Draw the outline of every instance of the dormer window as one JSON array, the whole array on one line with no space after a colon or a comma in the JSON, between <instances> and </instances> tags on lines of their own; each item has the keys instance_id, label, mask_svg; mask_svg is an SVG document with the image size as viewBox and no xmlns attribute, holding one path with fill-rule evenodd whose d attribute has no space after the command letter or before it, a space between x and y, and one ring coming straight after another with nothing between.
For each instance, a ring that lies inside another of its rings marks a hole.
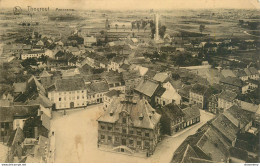
<instances>
[{"instance_id":1,"label":"dormer window","mask_svg":"<svg viewBox=\"0 0 260 166\"><path fill-rule=\"evenodd\" d=\"M139 119L139 120L143 120L143 116L144 118L143 114L140 114Z\"/></svg>"},{"instance_id":2,"label":"dormer window","mask_svg":"<svg viewBox=\"0 0 260 166\"><path fill-rule=\"evenodd\" d=\"M114 112L112 111L110 111L109 115L110 113L110 116L113 116Z\"/></svg>"}]
</instances>

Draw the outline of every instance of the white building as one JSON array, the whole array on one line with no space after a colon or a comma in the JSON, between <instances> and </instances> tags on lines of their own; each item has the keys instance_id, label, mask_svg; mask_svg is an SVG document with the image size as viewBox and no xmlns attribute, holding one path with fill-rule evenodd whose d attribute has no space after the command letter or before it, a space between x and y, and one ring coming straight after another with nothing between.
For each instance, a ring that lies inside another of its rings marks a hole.
<instances>
[{"instance_id":1,"label":"white building","mask_svg":"<svg viewBox=\"0 0 260 166\"><path fill-rule=\"evenodd\" d=\"M65 79L57 80L54 85L49 88L48 97L51 101L55 103L55 108L58 109L65 109L79 107L83 107L87 105L87 92L84 81L82 78L71 78L69 79Z\"/></svg>"},{"instance_id":2,"label":"white building","mask_svg":"<svg viewBox=\"0 0 260 166\"><path fill-rule=\"evenodd\" d=\"M21 55L21 59L23 60L31 58L40 58L41 56L45 56L45 51L41 50L37 51L30 51L26 53L22 53Z\"/></svg>"}]
</instances>

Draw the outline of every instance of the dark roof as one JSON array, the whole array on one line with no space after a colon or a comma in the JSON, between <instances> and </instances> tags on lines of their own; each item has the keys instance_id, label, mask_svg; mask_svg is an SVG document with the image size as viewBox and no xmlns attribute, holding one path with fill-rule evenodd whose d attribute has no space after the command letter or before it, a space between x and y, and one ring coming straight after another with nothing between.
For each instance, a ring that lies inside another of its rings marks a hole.
<instances>
[{"instance_id":1,"label":"dark roof","mask_svg":"<svg viewBox=\"0 0 260 166\"><path fill-rule=\"evenodd\" d=\"M248 157L248 153L244 150L234 147L230 147L229 152L229 153L231 157L236 157L234 158L240 159L246 161Z\"/></svg>"},{"instance_id":2,"label":"dark roof","mask_svg":"<svg viewBox=\"0 0 260 166\"><path fill-rule=\"evenodd\" d=\"M182 110L184 114L185 114L184 119L189 120L189 119L198 118L196 117L200 116L200 112L199 108L195 105L191 106L190 106Z\"/></svg>"},{"instance_id":3,"label":"dark roof","mask_svg":"<svg viewBox=\"0 0 260 166\"><path fill-rule=\"evenodd\" d=\"M232 101L237 97L237 94L234 92L227 90L226 91L222 91L218 96L218 98L220 98L231 102Z\"/></svg>"},{"instance_id":4,"label":"dark roof","mask_svg":"<svg viewBox=\"0 0 260 166\"><path fill-rule=\"evenodd\" d=\"M133 127L143 128L152 129L159 123L161 117L162 116L155 112L155 111L145 99L140 99L139 97L135 96L134 96L132 100L128 101L124 98L118 98L114 99L110 106L108 107L108 111L97 120L101 122L116 123L116 121L118 121L120 114L125 111L129 114L131 120L133 125ZM141 121L140 117L143 117ZM111 112L113 113L111 116Z\"/></svg>"},{"instance_id":5,"label":"dark roof","mask_svg":"<svg viewBox=\"0 0 260 166\"><path fill-rule=\"evenodd\" d=\"M208 88L207 86L199 84L195 84L194 87L193 85L190 91L194 93L204 95L206 92Z\"/></svg>"},{"instance_id":6,"label":"dark roof","mask_svg":"<svg viewBox=\"0 0 260 166\"><path fill-rule=\"evenodd\" d=\"M105 94L105 96L111 97L116 96L118 97L120 93L121 94L122 93L118 90L113 89L113 90L110 91Z\"/></svg>"},{"instance_id":7,"label":"dark roof","mask_svg":"<svg viewBox=\"0 0 260 166\"><path fill-rule=\"evenodd\" d=\"M13 111L11 111L5 108L10 108L8 107L0 107L0 122L13 122Z\"/></svg>"},{"instance_id":8,"label":"dark roof","mask_svg":"<svg viewBox=\"0 0 260 166\"><path fill-rule=\"evenodd\" d=\"M232 106L223 113L232 123L238 127L242 127L241 128L246 126L247 125L252 121L252 113L249 112L242 109L242 108L235 105Z\"/></svg>"},{"instance_id":9,"label":"dark roof","mask_svg":"<svg viewBox=\"0 0 260 166\"><path fill-rule=\"evenodd\" d=\"M119 56L115 56L117 57L113 57L111 61L119 64L124 62L124 59L126 58Z\"/></svg>"},{"instance_id":10,"label":"dark roof","mask_svg":"<svg viewBox=\"0 0 260 166\"><path fill-rule=\"evenodd\" d=\"M144 80L140 82L135 89L137 91L150 97L154 95L155 92L159 86L159 83L155 82L157 81L148 80Z\"/></svg>"},{"instance_id":11,"label":"dark roof","mask_svg":"<svg viewBox=\"0 0 260 166\"><path fill-rule=\"evenodd\" d=\"M98 93L107 92L109 91L109 87L107 83L103 81L101 82L94 82L90 84L87 85L88 94L89 93Z\"/></svg>"},{"instance_id":12,"label":"dark roof","mask_svg":"<svg viewBox=\"0 0 260 166\"><path fill-rule=\"evenodd\" d=\"M256 68L252 67L250 67L249 70L252 75L254 75L259 74Z\"/></svg>"},{"instance_id":13,"label":"dark roof","mask_svg":"<svg viewBox=\"0 0 260 166\"><path fill-rule=\"evenodd\" d=\"M164 93L166 90L166 88L161 87L160 86L156 92L156 96L161 97Z\"/></svg>"},{"instance_id":14,"label":"dark roof","mask_svg":"<svg viewBox=\"0 0 260 166\"><path fill-rule=\"evenodd\" d=\"M246 72L243 70L238 70L236 74L238 78L239 77L247 76Z\"/></svg>"},{"instance_id":15,"label":"dark roof","mask_svg":"<svg viewBox=\"0 0 260 166\"><path fill-rule=\"evenodd\" d=\"M85 88L85 84L83 79L81 78L68 78L70 79L66 79L56 80L55 85L56 90L59 91L69 91L84 90Z\"/></svg>"},{"instance_id":16,"label":"dark roof","mask_svg":"<svg viewBox=\"0 0 260 166\"><path fill-rule=\"evenodd\" d=\"M220 81L222 83L235 86L239 87L243 87L244 85L243 81L236 77L231 77L229 76L225 78L221 78Z\"/></svg>"},{"instance_id":17,"label":"dark roof","mask_svg":"<svg viewBox=\"0 0 260 166\"><path fill-rule=\"evenodd\" d=\"M172 120L176 120L176 118L184 117L185 114L184 113L179 106L173 103L166 105L163 107L159 109L158 108L158 112L163 116L167 116L166 117L171 119Z\"/></svg>"},{"instance_id":18,"label":"dark roof","mask_svg":"<svg viewBox=\"0 0 260 166\"><path fill-rule=\"evenodd\" d=\"M236 139L236 135L239 130L238 127L235 126L225 115L221 114L216 118L216 119L212 121L212 125L224 136L228 139L228 140L233 141Z\"/></svg>"},{"instance_id":19,"label":"dark roof","mask_svg":"<svg viewBox=\"0 0 260 166\"><path fill-rule=\"evenodd\" d=\"M190 85L186 85L182 87L179 91L179 93L182 97L189 98L189 91L191 90L192 86Z\"/></svg>"},{"instance_id":20,"label":"dark roof","mask_svg":"<svg viewBox=\"0 0 260 166\"><path fill-rule=\"evenodd\" d=\"M204 153L200 149L196 147L197 142L200 140L203 135L205 131L201 131L199 132L198 132L193 135L188 136L176 150L173 155L171 162L172 163L179 163L184 160L183 159L185 155L184 154L187 148L187 146L191 146L196 153L196 154L200 159L211 160L209 156L208 156ZM187 155L186 156L187 158Z\"/></svg>"}]
</instances>

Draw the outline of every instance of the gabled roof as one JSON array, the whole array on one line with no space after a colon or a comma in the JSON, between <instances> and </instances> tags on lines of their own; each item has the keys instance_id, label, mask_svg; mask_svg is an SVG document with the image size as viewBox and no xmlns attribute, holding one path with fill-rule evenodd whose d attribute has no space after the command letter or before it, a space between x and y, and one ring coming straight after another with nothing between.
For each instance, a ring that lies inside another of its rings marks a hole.
<instances>
[{"instance_id":1,"label":"gabled roof","mask_svg":"<svg viewBox=\"0 0 260 166\"><path fill-rule=\"evenodd\" d=\"M185 119L187 120L195 118L200 116L200 112L199 108L195 105L191 105L193 106L190 106L186 108L185 108L182 110L185 115L184 118Z\"/></svg>"},{"instance_id":2,"label":"gabled roof","mask_svg":"<svg viewBox=\"0 0 260 166\"><path fill-rule=\"evenodd\" d=\"M229 151L230 157L232 157L242 160L246 161L248 157L248 153L246 151L239 148L234 147L230 147Z\"/></svg>"},{"instance_id":3,"label":"gabled roof","mask_svg":"<svg viewBox=\"0 0 260 166\"><path fill-rule=\"evenodd\" d=\"M236 77L236 76L233 71L228 69L225 69L221 71L221 74L225 77Z\"/></svg>"},{"instance_id":4,"label":"gabled roof","mask_svg":"<svg viewBox=\"0 0 260 166\"><path fill-rule=\"evenodd\" d=\"M193 157L198 158L197 154L196 153L192 147L188 144L184 153L181 163L191 163L190 157Z\"/></svg>"},{"instance_id":5,"label":"gabled roof","mask_svg":"<svg viewBox=\"0 0 260 166\"><path fill-rule=\"evenodd\" d=\"M218 95L218 99L219 98L232 102L235 98L236 100L237 94L231 91L225 90L227 91L223 91Z\"/></svg>"},{"instance_id":6,"label":"gabled roof","mask_svg":"<svg viewBox=\"0 0 260 166\"><path fill-rule=\"evenodd\" d=\"M105 94L105 96L111 97L116 96L118 97L120 93L121 94L122 93L118 90L113 89L113 90L110 91Z\"/></svg>"},{"instance_id":7,"label":"gabled roof","mask_svg":"<svg viewBox=\"0 0 260 166\"><path fill-rule=\"evenodd\" d=\"M88 93L92 93L90 94L95 93L93 94L98 93L107 92L109 91L109 87L107 83L104 81L100 82L94 82L90 84L87 85L87 87Z\"/></svg>"},{"instance_id":8,"label":"gabled roof","mask_svg":"<svg viewBox=\"0 0 260 166\"><path fill-rule=\"evenodd\" d=\"M116 123L116 122L119 118L122 112L126 112L129 116L132 122L133 127L143 128L152 129L159 123L161 117L162 116L155 112L155 111L145 99L140 99L140 98L136 96L135 95L131 101L124 100L126 99L124 98L115 98L111 104L108 108L108 111L98 119L99 122L103 122ZM139 118L142 117L142 120Z\"/></svg>"},{"instance_id":9,"label":"gabled roof","mask_svg":"<svg viewBox=\"0 0 260 166\"><path fill-rule=\"evenodd\" d=\"M200 84L196 84L193 86L192 87L190 91L197 94L204 95L206 92L208 88L207 86Z\"/></svg>"},{"instance_id":10,"label":"gabled roof","mask_svg":"<svg viewBox=\"0 0 260 166\"><path fill-rule=\"evenodd\" d=\"M152 78L155 80L161 82L165 82L169 77L167 73L158 73Z\"/></svg>"},{"instance_id":11,"label":"gabled roof","mask_svg":"<svg viewBox=\"0 0 260 166\"><path fill-rule=\"evenodd\" d=\"M242 128L249 124L252 120L252 113L246 112L248 111L243 110L239 107L235 105L232 106L223 113L236 127L241 128Z\"/></svg>"},{"instance_id":12,"label":"gabled roof","mask_svg":"<svg viewBox=\"0 0 260 166\"><path fill-rule=\"evenodd\" d=\"M136 86L135 90L150 97L154 95L155 92L159 86L159 83L156 82L151 80L145 80L141 81L137 87Z\"/></svg>"},{"instance_id":13,"label":"gabled roof","mask_svg":"<svg viewBox=\"0 0 260 166\"><path fill-rule=\"evenodd\" d=\"M176 120L176 118L180 118L185 116L184 112L183 112L179 106L173 103L166 105L158 110L160 114L162 114L163 117L165 115L166 117L171 119L172 120Z\"/></svg>"},{"instance_id":14,"label":"gabled roof","mask_svg":"<svg viewBox=\"0 0 260 166\"><path fill-rule=\"evenodd\" d=\"M222 78L221 77L220 82L226 84L235 86L239 87L243 87L244 84L243 81L236 77L232 77L228 76L230 77Z\"/></svg>"},{"instance_id":15,"label":"gabled roof","mask_svg":"<svg viewBox=\"0 0 260 166\"><path fill-rule=\"evenodd\" d=\"M224 136L228 139L228 140L233 141L236 139L236 135L239 130L239 128L234 125L225 115L221 114L216 118L216 119L212 121L212 125Z\"/></svg>"},{"instance_id":16,"label":"gabled roof","mask_svg":"<svg viewBox=\"0 0 260 166\"><path fill-rule=\"evenodd\" d=\"M204 151L205 154L210 154L211 157L214 162L224 162L227 160L228 154L228 149L229 145L219 133L212 128L210 126L198 142L197 145L200 149Z\"/></svg>"},{"instance_id":17,"label":"gabled roof","mask_svg":"<svg viewBox=\"0 0 260 166\"><path fill-rule=\"evenodd\" d=\"M117 57L113 57L111 61L119 64L124 62L124 59L126 58L119 56L115 56Z\"/></svg>"},{"instance_id":18,"label":"gabled roof","mask_svg":"<svg viewBox=\"0 0 260 166\"><path fill-rule=\"evenodd\" d=\"M81 78L68 78L70 79L66 79L56 80L55 85L56 91L69 91L84 90L85 88L85 84L83 79Z\"/></svg>"}]
</instances>

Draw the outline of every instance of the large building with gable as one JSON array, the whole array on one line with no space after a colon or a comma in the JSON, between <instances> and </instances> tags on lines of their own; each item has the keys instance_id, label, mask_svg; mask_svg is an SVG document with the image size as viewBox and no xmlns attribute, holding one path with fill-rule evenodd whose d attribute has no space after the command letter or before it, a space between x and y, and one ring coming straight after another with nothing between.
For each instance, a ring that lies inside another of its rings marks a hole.
<instances>
[{"instance_id":1,"label":"large building with gable","mask_svg":"<svg viewBox=\"0 0 260 166\"><path fill-rule=\"evenodd\" d=\"M160 120L161 116L151 107L147 100L134 96L116 97L114 100L102 116L98 118L98 147L102 148L105 147L117 152L122 152L131 154L136 153L146 154L147 156L152 155L156 147L156 146L160 139Z\"/></svg>"}]
</instances>

